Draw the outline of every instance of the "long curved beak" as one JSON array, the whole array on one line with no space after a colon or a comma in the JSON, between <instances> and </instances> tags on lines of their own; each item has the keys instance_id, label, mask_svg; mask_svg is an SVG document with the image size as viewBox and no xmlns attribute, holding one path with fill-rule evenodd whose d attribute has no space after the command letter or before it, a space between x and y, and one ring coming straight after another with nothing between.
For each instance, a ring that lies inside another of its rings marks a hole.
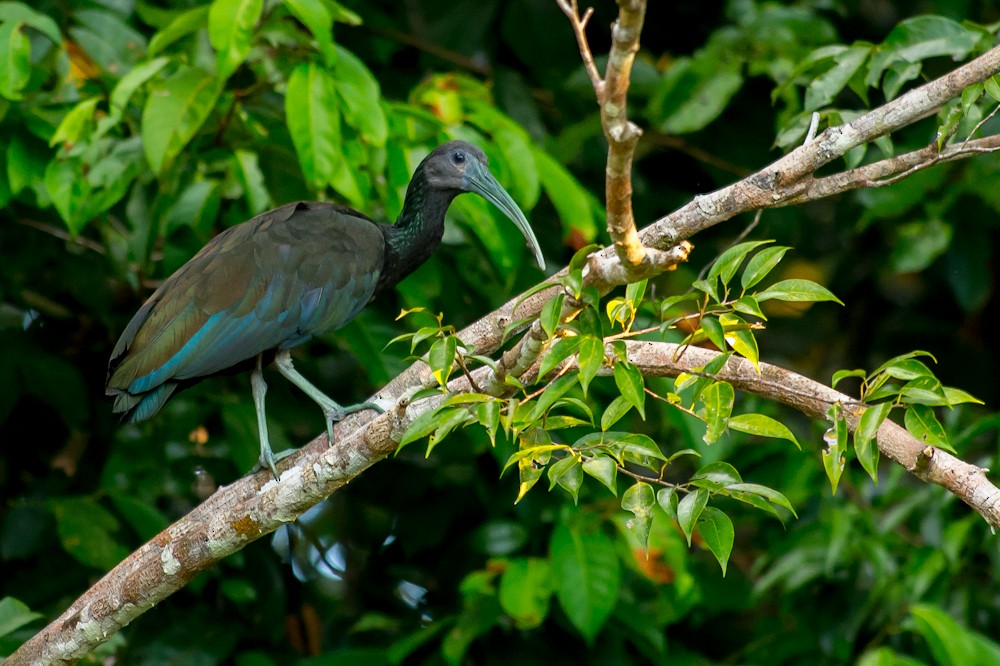
<instances>
[{"instance_id":1,"label":"long curved beak","mask_svg":"<svg viewBox=\"0 0 1000 666\"><path fill-rule=\"evenodd\" d=\"M491 202L507 216L517 227L525 238L529 247L532 251L536 262L541 270L545 271L545 263L537 240L524 214L510 196L486 168L477 168L466 171L465 180L469 191L474 192Z\"/></svg>"}]
</instances>

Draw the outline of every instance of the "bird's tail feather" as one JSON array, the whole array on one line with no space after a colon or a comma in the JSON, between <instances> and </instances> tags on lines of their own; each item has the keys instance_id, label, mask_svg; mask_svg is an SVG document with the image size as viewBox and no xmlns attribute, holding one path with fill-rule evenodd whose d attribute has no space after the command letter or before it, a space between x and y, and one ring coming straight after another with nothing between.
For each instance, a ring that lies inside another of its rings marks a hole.
<instances>
[{"instance_id":1,"label":"bird's tail feather","mask_svg":"<svg viewBox=\"0 0 1000 666\"><path fill-rule=\"evenodd\" d=\"M146 420L156 414L177 388L179 384L172 382L166 382L149 391L138 394L133 394L126 391L116 393L113 409L113 413L122 413L124 422L135 423Z\"/></svg>"}]
</instances>

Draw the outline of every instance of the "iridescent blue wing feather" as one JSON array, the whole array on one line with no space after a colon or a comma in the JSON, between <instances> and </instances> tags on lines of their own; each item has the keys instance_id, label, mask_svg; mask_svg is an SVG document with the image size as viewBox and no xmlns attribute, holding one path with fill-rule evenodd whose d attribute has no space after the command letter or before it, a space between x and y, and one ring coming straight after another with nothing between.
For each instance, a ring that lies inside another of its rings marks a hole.
<instances>
[{"instance_id":1,"label":"iridescent blue wing feather","mask_svg":"<svg viewBox=\"0 0 1000 666\"><path fill-rule=\"evenodd\" d=\"M151 297L133 318L115 347L109 367L107 394L115 396L114 410L124 414L127 421L139 421L154 415L178 386L212 375L270 350L291 348L322 332L336 329L349 321L369 302L381 274L385 240L378 225L353 210L331 204L299 203L280 207L221 233L170 278Z\"/></svg>"}]
</instances>

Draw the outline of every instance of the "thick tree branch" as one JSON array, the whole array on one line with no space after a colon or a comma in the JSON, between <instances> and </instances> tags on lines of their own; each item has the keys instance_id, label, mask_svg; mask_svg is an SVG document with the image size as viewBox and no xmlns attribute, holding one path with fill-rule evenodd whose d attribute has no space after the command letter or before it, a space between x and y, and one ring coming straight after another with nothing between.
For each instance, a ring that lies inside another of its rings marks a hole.
<instances>
[{"instance_id":1,"label":"thick tree branch","mask_svg":"<svg viewBox=\"0 0 1000 666\"><path fill-rule=\"evenodd\" d=\"M782 201L783 206L799 204L824 198L856 189L878 187L882 187L893 184L915 173L940 163L967 157L971 155L1000 151L1000 135L993 135L984 138L965 141L961 143L946 146L939 151L936 145L932 144L922 149L862 166L827 177L810 179L798 194Z\"/></svg>"},{"instance_id":2,"label":"thick tree branch","mask_svg":"<svg viewBox=\"0 0 1000 666\"><path fill-rule=\"evenodd\" d=\"M941 486L958 497L979 513L993 528L1000 528L1000 490L986 478L986 470L963 461L942 450L919 441L894 422L886 420L876 433L879 451L921 480ZM856 399L796 373L767 363L760 363L760 375L748 360L733 356L715 377L730 383L735 389L787 405L817 420L825 420L828 409L837 402L847 407L844 411L851 432L857 427L860 415L854 408L858 403ZM680 345L670 343L627 341L628 357L646 376L672 377L701 368L719 356L719 352L689 346L682 354ZM614 355L608 349L608 358Z\"/></svg>"},{"instance_id":3,"label":"thick tree branch","mask_svg":"<svg viewBox=\"0 0 1000 666\"><path fill-rule=\"evenodd\" d=\"M813 140L789 153L761 170L733 184L708 194L696 197L691 202L642 230L639 235L644 245L662 248L668 247L701 231L749 210L786 205L806 191L814 179L812 174L821 167L844 155L850 149L902 128L934 113L950 100L960 96L965 87L985 80L1000 71L1000 45L964 65L935 80L908 92L882 106L860 116L850 123L828 128Z\"/></svg>"}]
</instances>

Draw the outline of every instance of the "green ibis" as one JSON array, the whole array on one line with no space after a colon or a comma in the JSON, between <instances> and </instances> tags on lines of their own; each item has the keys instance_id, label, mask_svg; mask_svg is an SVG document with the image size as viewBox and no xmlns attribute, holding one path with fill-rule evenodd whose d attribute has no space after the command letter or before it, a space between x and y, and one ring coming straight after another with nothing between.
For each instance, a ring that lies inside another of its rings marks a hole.
<instances>
[{"instance_id":1,"label":"green ibis","mask_svg":"<svg viewBox=\"0 0 1000 666\"><path fill-rule=\"evenodd\" d=\"M289 350L320 334L340 328L353 319L376 295L396 284L426 261L443 237L445 212L456 195L474 191L498 207L522 231L540 268L545 268L539 245L521 210L488 170L486 155L477 147L462 141L450 141L433 150L418 166L407 189L402 211L395 225L379 223L350 208L330 203L298 202L270 210L220 233L158 288L132 318L114 348L109 362L106 393L114 398L113 411L131 424L153 417L174 392L217 373L252 365L251 384L260 438L260 463L278 476L267 433L264 404L266 388L262 373L265 358L273 357L277 370L320 406L325 416L328 441L333 444L333 423L354 412L377 407L370 403L341 407L294 369Z\"/></svg>"}]
</instances>

